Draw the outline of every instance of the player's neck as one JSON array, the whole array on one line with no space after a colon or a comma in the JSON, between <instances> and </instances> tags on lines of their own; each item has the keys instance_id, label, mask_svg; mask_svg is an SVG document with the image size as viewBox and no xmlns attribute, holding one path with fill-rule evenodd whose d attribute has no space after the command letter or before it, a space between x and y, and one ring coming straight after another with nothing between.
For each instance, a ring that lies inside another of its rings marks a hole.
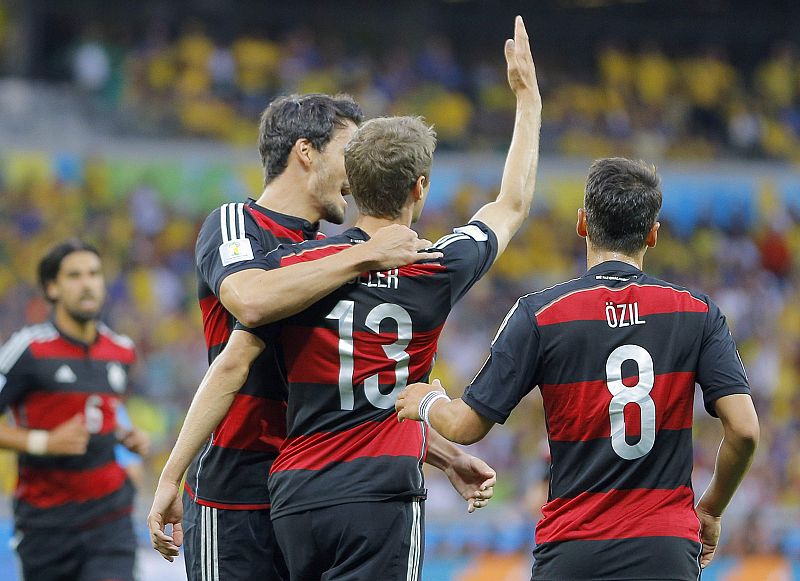
<instances>
[{"instance_id":1,"label":"player's neck","mask_svg":"<svg viewBox=\"0 0 800 581\"><path fill-rule=\"evenodd\" d=\"M65 309L57 305L54 311L54 321L59 330L66 335L83 343L88 344L93 344L97 337L97 321L93 320L85 321L77 320L70 315Z\"/></svg>"},{"instance_id":2,"label":"player's neck","mask_svg":"<svg viewBox=\"0 0 800 581\"><path fill-rule=\"evenodd\" d=\"M401 213L397 218L391 219L377 217L364 215L359 215L354 225L364 231L371 237L381 228L395 224L399 224L405 226L410 227L412 220L412 208L404 208Z\"/></svg>"},{"instance_id":3,"label":"player's neck","mask_svg":"<svg viewBox=\"0 0 800 581\"><path fill-rule=\"evenodd\" d=\"M318 222L320 217L307 197L303 195L305 188L297 183L279 176L267 185L256 202L260 206L279 213L304 219L312 223Z\"/></svg>"},{"instance_id":4,"label":"player's neck","mask_svg":"<svg viewBox=\"0 0 800 581\"><path fill-rule=\"evenodd\" d=\"M634 256L624 254L620 252L610 251L602 249L598 249L588 246L587 249L587 270L592 268L597 265L609 261L617 261L629 264L642 271L643 263L644 252Z\"/></svg>"}]
</instances>

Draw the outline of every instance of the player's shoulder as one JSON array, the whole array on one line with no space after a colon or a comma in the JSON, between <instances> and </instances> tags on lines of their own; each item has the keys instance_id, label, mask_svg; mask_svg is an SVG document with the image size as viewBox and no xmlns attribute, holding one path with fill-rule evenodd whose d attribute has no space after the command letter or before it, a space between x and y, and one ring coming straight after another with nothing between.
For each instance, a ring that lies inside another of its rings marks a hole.
<instances>
[{"instance_id":1,"label":"player's shoulder","mask_svg":"<svg viewBox=\"0 0 800 581\"><path fill-rule=\"evenodd\" d=\"M133 351L135 349L135 345L132 339L126 335L117 333L114 331L104 323L98 323L97 328L100 334L120 348Z\"/></svg>"},{"instance_id":2,"label":"player's shoulder","mask_svg":"<svg viewBox=\"0 0 800 581\"><path fill-rule=\"evenodd\" d=\"M472 221L465 225L454 228L452 232L442 237L433 244L432 248L442 251L447 255L447 248L452 246L460 242L469 242L486 243L496 239L496 237L491 229L483 223L479 221Z\"/></svg>"},{"instance_id":3,"label":"player's shoulder","mask_svg":"<svg viewBox=\"0 0 800 581\"><path fill-rule=\"evenodd\" d=\"M201 228L200 236L220 238L224 241L240 239L245 237L246 227L248 223L254 221L253 217L245 208L247 204L243 202L232 202L225 203L217 207L208 214Z\"/></svg>"},{"instance_id":4,"label":"player's shoulder","mask_svg":"<svg viewBox=\"0 0 800 581\"><path fill-rule=\"evenodd\" d=\"M278 262L282 265L289 263L303 262L315 260L335 254L352 246L360 241L354 239L346 233L293 243L282 243L266 255L269 262Z\"/></svg>"},{"instance_id":5,"label":"player's shoulder","mask_svg":"<svg viewBox=\"0 0 800 581\"><path fill-rule=\"evenodd\" d=\"M553 285L524 295L519 298L519 303L524 305L530 312L535 313L553 303L576 292L587 290L593 287L604 286L590 280L586 277L582 276L557 283Z\"/></svg>"},{"instance_id":6,"label":"player's shoulder","mask_svg":"<svg viewBox=\"0 0 800 581\"><path fill-rule=\"evenodd\" d=\"M667 289L678 295L682 295L688 300L704 303L708 307L713 305L711 298L706 294L697 291L687 287L649 275L645 273L638 282L642 287L651 287L657 289Z\"/></svg>"},{"instance_id":7,"label":"player's shoulder","mask_svg":"<svg viewBox=\"0 0 800 581\"><path fill-rule=\"evenodd\" d=\"M100 338L100 342L97 353L99 358L116 360L124 364L132 364L136 358L135 345L131 338L125 335L116 333L104 323L98 323L97 328Z\"/></svg>"},{"instance_id":8,"label":"player's shoulder","mask_svg":"<svg viewBox=\"0 0 800 581\"><path fill-rule=\"evenodd\" d=\"M54 340L59 337L59 332L52 323L48 322L25 327L12 334L6 342L0 348L0 373L7 373L16 363L25 351L33 344L46 342Z\"/></svg>"}]
</instances>

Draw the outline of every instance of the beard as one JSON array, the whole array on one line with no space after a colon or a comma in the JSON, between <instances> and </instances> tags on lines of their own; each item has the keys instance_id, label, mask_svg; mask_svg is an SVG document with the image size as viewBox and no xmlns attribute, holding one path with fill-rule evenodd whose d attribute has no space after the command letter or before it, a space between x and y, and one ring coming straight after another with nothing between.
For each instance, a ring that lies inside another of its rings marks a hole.
<instances>
[{"instance_id":1,"label":"beard","mask_svg":"<svg viewBox=\"0 0 800 581\"><path fill-rule=\"evenodd\" d=\"M322 218L327 222L338 225L343 224L345 220L345 211L346 209L337 204L332 200L325 200L322 208L323 212Z\"/></svg>"},{"instance_id":2,"label":"beard","mask_svg":"<svg viewBox=\"0 0 800 581\"><path fill-rule=\"evenodd\" d=\"M65 306L64 310L65 310L69 317L73 319L80 324L84 324L98 319L100 314L101 308L90 310L82 310Z\"/></svg>"}]
</instances>

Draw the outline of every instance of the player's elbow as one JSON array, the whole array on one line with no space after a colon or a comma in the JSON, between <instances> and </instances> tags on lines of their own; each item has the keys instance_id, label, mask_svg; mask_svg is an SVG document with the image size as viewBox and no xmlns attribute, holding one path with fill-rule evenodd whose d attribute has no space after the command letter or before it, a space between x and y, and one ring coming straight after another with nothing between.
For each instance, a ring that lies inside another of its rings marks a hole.
<instances>
[{"instance_id":1,"label":"player's elbow","mask_svg":"<svg viewBox=\"0 0 800 581\"><path fill-rule=\"evenodd\" d=\"M477 425L469 421L465 421L451 428L446 436L452 442L463 445L471 445L483 439L487 432L482 425Z\"/></svg>"},{"instance_id":2,"label":"player's elbow","mask_svg":"<svg viewBox=\"0 0 800 581\"><path fill-rule=\"evenodd\" d=\"M738 452L743 455L753 455L759 443L760 435L760 428L757 416L753 410L753 414L747 414L725 425L725 438L734 443Z\"/></svg>"},{"instance_id":3,"label":"player's elbow","mask_svg":"<svg viewBox=\"0 0 800 581\"><path fill-rule=\"evenodd\" d=\"M531 207L531 199L527 196L523 195L520 199L516 199L511 205L507 214L507 224L512 235L518 231L529 215Z\"/></svg>"},{"instance_id":4,"label":"player's elbow","mask_svg":"<svg viewBox=\"0 0 800 581\"><path fill-rule=\"evenodd\" d=\"M520 195L509 198L507 203L508 207L508 215L511 220L518 221L520 225L529 215L532 203L532 198L527 191L527 187L522 187L521 190Z\"/></svg>"},{"instance_id":5,"label":"player's elbow","mask_svg":"<svg viewBox=\"0 0 800 581\"><path fill-rule=\"evenodd\" d=\"M745 452L754 453L758 445L760 436L760 428L757 419L754 418L753 421L746 424L737 425L733 431L734 436L740 447Z\"/></svg>"},{"instance_id":6,"label":"player's elbow","mask_svg":"<svg viewBox=\"0 0 800 581\"><path fill-rule=\"evenodd\" d=\"M243 358L240 353L235 350L225 349L214 361L212 365L214 374L222 380L214 383L236 393L243 384L250 370L250 363Z\"/></svg>"},{"instance_id":7,"label":"player's elbow","mask_svg":"<svg viewBox=\"0 0 800 581\"><path fill-rule=\"evenodd\" d=\"M239 314L234 314L237 320L246 327L250 328L254 328L267 323L268 322L260 311L253 307L248 306L240 310Z\"/></svg>"},{"instance_id":8,"label":"player's elbow","mask_svg":"<svg viewBox=\"0 0 800 581\"><path fill-rule=\"evenodd\" d=\"M265 300L253 297L240 297L238 301L228 309L241 324L249 328L254 328L272 322L274 319L270 317L270 312L265 307Z\"/></svg>"},{"instance_id":9,"label":"player's elbow","mask_svg":"<svg viewBox=\"0 0 800 581\"><path fill-rule=\"evenodd\" d=\"M474 432L465 431L461 431L454 434L452 440L455 443L462 445L470 445L475 443L479 441L483 438L483 434L479 434Z\"/></svg>"}]
</instances>

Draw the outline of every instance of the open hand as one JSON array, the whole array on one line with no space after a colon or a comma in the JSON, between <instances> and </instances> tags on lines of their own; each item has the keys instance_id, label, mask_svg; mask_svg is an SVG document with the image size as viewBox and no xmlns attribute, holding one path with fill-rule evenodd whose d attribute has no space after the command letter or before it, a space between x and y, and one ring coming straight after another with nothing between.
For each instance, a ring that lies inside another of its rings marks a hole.
<instances>
[{"instance_id":1,"label":"open hand","mask_svg":"<svg viewBox=\"0 0 800 581\"><path fill-rule=\"evenodd\" d=\"M463 453L444 470L453 486L467 502L468 506L467 511L471 513L478 509L486 506L493 495L493 488L496 483L496 473L489 465L479 458Z\"/></svg>"},{"instance_id":2,"label":"open hand","mask_svg":"<svg viewBox=\"0 0 800 581\"><path fill-rule=\"evenodd\" d=\"M528 35L521 16L517 16L515 22L514 39L507 39L504 47L507 64L507 73L509 86L518 98L528 96L541 106L541 102L535 68L531 53Z\"/></svg>"},{"instance_id":3,"label":"open hand","mask_svg":"<svg viewBox=\"0 0 800 581\"><path fill-rule=\"evenodd\" d=\"M420 252L432 246L430 241L418 238L417 233L405 226L396 224L380 228L367 243L359 246L370 251L370 270L386 270L403 266L425 260L437 259L444 255L440 252Z\"/></svg>"}]
</instances>

